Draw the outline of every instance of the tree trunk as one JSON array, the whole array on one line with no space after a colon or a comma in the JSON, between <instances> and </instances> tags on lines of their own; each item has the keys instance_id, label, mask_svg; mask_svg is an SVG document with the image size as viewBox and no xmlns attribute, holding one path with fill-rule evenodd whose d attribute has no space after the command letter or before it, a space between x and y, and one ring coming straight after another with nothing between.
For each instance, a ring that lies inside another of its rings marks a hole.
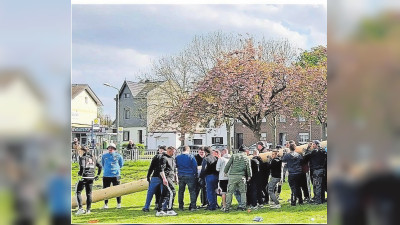
<instances>
[{"instance_id":1,"label":"tree trunk","mask_svg":"<svg viewBox=\"0 0 400 225\"><path fill-rule=\"evenodd\" d=\"M253 131L254 136L258 142L259 140L260 142L261 136L260 130L255 130L257 131Z\"/></svg>"},{"instance_id":2,"label":"tree trunk","mask_svg":"<svg viewBox=\"0 0 400 225\"><path fill-rule=\"evenodd\" d=\"M326 135L327 124L328 123L324 122L322 123L321 124L321 133L322 131L321 137L323 141L327 140L327 133Z\"/></svg>"},{"instance_id":3,"label":"tree trunk","mask_svg":"<svg viewBox=\"0 0 400 225\"><path fill-rule=\"evenodd\" d=\"M227 131L227 149L230 150L231 144L231 130L230 132L231 128L231 124L230 121L226 121L228 122L225 122Z\"/></svg>"},{"instance_id":4,"label":"tree trunk","mask_svg":"<svg viewBox=\"0 0 400 225\"><path fill-rule=\"evenodd\" d=\"M273 146L275 149L277 144L276 139L277 125L276 121L277 122L276 116L273 116Z\"/></svg>"}]
</instances>

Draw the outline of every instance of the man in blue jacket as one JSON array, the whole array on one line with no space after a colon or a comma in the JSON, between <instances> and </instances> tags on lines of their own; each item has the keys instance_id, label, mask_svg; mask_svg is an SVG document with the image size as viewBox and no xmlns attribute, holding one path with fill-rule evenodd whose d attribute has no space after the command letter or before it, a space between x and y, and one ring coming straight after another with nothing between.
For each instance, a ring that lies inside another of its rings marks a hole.
<instances>
[{"instance_id":1,"label":"man in blue jacket","mask_svg":"<svg viewBox=\"0 0 400 225\"><path fill-rule=\"evenodd\" d=\"M111 187L111 183L115 186L119 185L120 183L120 171L124 164L123 157L119 154L115 152L116 148L115 144L111 143L107 148L109 152L104 154L103 154L101 162L103 169L103 188ZM120 209L121 207L121 197L117 197L117 208ZM108 210L108 200L105 200L105 204L103 208Z\"/></svg>"},{"instance_id":2,"label":"man in blue jacket","mask_svg":"<svg viewBox=\"0 0 400 225\"><path fill-rule=\"evenodd\" d=\"M296 206L296 199L298 196L299 200L299 204L303 204L303 201L300 188L302 169L302 162L303 158L301 154L295 152L296 146L294 142L289 145L290 152L284 155L282 159L282 162L286 162L287 164L289 175L288 179L289 181L289 185L291 189L292 192L291 197L291 204L292 206Z\"/></svg>"},{"instance_id":3,"label":"man in blue jacket","mask_svg":"<svg viewBox=\"0 0 400 225\"><path fill-rule=\"evenodd\" d=\"M178 194L179 210L184 210L184 195L186 184L189 190L190 196L190 202L189 211L193 211L197 210L196 203L196 191L197 169L197 164L196 160L194 156L189 154L190 150L189 146L185 146L181 154L176 157L176 163L178 175L179 183L179 190Z\"/></svg>"}]
</instances>

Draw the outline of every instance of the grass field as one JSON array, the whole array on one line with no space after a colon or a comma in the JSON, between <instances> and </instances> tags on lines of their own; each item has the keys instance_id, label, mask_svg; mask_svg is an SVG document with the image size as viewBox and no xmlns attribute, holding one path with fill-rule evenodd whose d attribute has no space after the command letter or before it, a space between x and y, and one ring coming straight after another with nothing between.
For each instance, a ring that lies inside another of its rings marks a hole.
<instances>
[{"instance_id":1,"label":"grass field","mask_svg":"<svg viewBox=\"0 0 400 225\"><path fill-rule=\"evenodd\" d=\"M290 196L290 190L288 184L284 183L282 187L281 200L282 209L273 209L265 208L250 212L236 211L232 211L229 213L225 213L219 210L215 211L210 211L200 210L196 212L184 211L180 211L176 210L178 216L162 217L156 217L154 209L147 213L141 211L146 199L146 191L139 192L127 195L122 197L122 209L116 209L116 200L112 198L109 202L109 209L105 210L101 209L103 202L92 203L92 213L88 215L75 216L76 209L71 211L72 223L116 223L125 224L136 223L141 224L158 223L162 224L171 223L180 223L184 224L191 223L247 223L258 223L252 219L257 216L261 216L264 220L260 223L327 223L327 204L319 205L311 205L307 204L299 206L293 207L286 201ZM124 183L137 179L145 178L149 162L144 161L140 162L126 162L125 166L122 170L122 178L121 182ZM77 175L78 167L75 163L72 168L72 186L77 182ZM186 189L185 198L185 206L187 210L189 203L189 194ZM95 184L95 189L101 188L101 178ZM237 203L235 199L233 201L233 208L237 208ZM175 207L177 210L177 195L175 201ZM222 199L218 196L218 203Z\"/></svg>"}]
</instances>

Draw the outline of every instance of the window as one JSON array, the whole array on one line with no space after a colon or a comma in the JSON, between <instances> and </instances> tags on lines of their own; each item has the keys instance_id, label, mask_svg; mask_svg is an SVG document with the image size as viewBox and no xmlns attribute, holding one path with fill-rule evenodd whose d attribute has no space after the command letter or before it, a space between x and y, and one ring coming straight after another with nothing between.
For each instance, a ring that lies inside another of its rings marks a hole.
<instances>
[{"instance_id":1,"label":"window","mask_svg":"<svg viewBox=\"0 0 400 225\"><path fill-rule=\"evenodd\" d=\"M298 119L299 122L305 122L305 120L306 122L305 117L299 116Z\"/></svg>"},{"instance_id":2,"label":"window","mask_svg":"<svg viewBox=\"0 0 400 225\"><path fill-rule=\"evenodd\" d=\"M223 144L223 138L221 137L212 137L212 144Z\"/></svg>"},{"instance_id":3,"label":"window","mask_svg":"<svg viewBox=\"0 0 400 225\"><path fill-rule=\"evenodd\" d=\"M130 136L130 132L128 131L123 131L123 141L129 141Z\"/></svg>"},{"instance_id":4,"label":"window","mask_svg":"<svg viewBox=\"0 0 400 225\"><path fill-rule=\"evenodd\" d=\"M130 110L129 109L125 109L124 116L125 119L130 119Z\"/></svg>"},{"instance_id":5,"label":"window","mask_svg":"<svg viewBox=\"0 0 400 225\"><path fill-rule=\"evenodd\" d=\"M279 122L286 122L286 116L284 115L280 115L279 120Z\"/></svg>"},{"instance_id":6,"label":"window","mask_svg":"<svg viewBox=\"0 0 400 225\"><path fill-rule=\"evenodd\" d=\"M309 140L309 133L299 133L299 142L300 144L304 144L308 142Z\"/></svg>"},{"instance_id":7,"label":"window","mask_svg":"<svg viewBox=\"0 0 400 225\"><path fill-rule=\"evenodd\" d=\"M143 131L142 130L138 130L138 135L139 143L143 144Z\"/></svg>"},{"instance_id":8,"label":"window","mask_svg":"<svg viewBox=\"0 0 400 225\"><path fill-rule=\"evenodd\" d=\"M130 98L130 93L125 93L124 96L124 98Z\"/></svg>"},{"instance_id":9,"label":"window","mask_svg":"<svg viewBox=\"0 0 400 225\"><path fill-rule=\"evenodd\" d=\"M88 104L88 97L85 97L85 103Z\"/></svg>"},{"instance_id":10,"label":"window","mask_svg":"<svg viewBox=\"0 0 400 225\"><path fill-rule=\"evenodd\" d=\"M237 133L236 136L236 149L240 149L239 148L243 143L243 133Z\"/></svg>"},{"instance_id":11,"label":"window","mask_svg":"<svg viewBox=\"0 0 400 225\"><path fill-rule=\"evenodd\" d=\"M264 138L268 137L267 136L267 133L261 133L261 137Z\"/></svg>"},{"instance_id":12,"label":"window","mask_svg":"<svg viewBox=\"0 0 400 225\"><path fill-rule=\"evenodd\" d=\"M193 139L193 144L196 145L202 145L202 139Z\"/></svg>"}]
</instances>

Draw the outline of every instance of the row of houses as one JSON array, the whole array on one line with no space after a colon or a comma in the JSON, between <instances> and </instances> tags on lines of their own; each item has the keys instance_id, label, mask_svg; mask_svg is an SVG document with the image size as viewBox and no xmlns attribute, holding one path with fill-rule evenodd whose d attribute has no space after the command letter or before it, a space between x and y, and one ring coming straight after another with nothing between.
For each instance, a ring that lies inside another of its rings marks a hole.
<instances>
[{"instance_id":1,"label":"row of houses","mask_svg":"<svg viewBox=\"0 0 400 225\"><path fill-rule=\"evenodd\" d=\"M254 136L251 130L236 120L231 127L227 128L225 124L219 127L214 127L212 120L206 127L197 129L193 134L185 134L183 138L180 133L173 129L167 129L159 130L152 128L152 124L160 114L156 114L162 109L156 108L152 102L168 101L169 96L160 95L164 89L172 85L167 82L152 82L148 81L140 82L124 81L119 91L119 126L123 128L120 138L121 142L126 142L132 139L134 143L142 143L149 149L155 149L160 145L174 146L178 147L182 145L208 145L219 144L226 145L229 138L232 148L238 148L243 144L249 146L259 141ZM93 133L88 132L92 122L98 115L98 109L102 104L100 100L87 84L73 84L72 87L72 137L77 137L83 144L87 143ZM294 140L299 143L304 143L310 140L321 139L321 129L319 125L310 122L301 117L297 118L287 117L283 115L278 115L276 122L276 135L268 121L268 118L264 118L261 127L261 140L272 143L275 135L277 144L282 144L289 140ZM103 128L95 133L96 139L96 143L100 143L104 139L115 139L116 129L112 130Z\"/></svg>"}]
</instances>

